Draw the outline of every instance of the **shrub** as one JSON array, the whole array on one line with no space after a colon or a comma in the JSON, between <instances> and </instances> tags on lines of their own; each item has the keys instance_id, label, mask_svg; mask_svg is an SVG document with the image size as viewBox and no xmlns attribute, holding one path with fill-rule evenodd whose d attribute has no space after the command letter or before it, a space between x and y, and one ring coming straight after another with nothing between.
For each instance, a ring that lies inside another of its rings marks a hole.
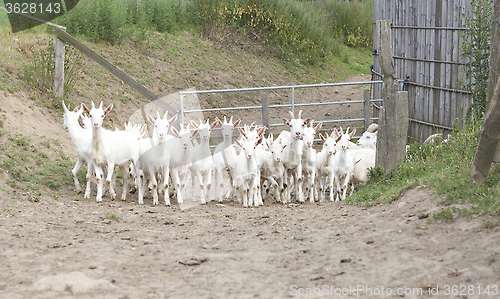
<instances>
[{"instance_id":1,"label":"shrub","mask_svg":"<svg viewBox=\"0 0 500 299\"><path fill-rule=\"evenodd\" d=\"M24 68L24 76L28 84L44 93L53 93L54 89L54 67L55 61L54 44L53 40L50 40L41 45L40 50L34 52L30 60L32 62ZM65 92L70 93L75 85L78 77L81 71L81 67L83 62L82 54L73 47L66 45L65 52L64 75L64 84Z\"/></svg>"}]
</instances>

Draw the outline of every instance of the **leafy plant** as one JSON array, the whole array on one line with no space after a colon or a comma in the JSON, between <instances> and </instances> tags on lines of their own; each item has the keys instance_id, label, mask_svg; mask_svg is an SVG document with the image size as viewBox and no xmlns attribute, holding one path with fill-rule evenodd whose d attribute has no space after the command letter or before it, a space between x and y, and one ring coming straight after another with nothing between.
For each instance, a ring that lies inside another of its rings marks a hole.
<instances>
[{"instance_id":1,"label":"leafy plant","mask_svg":"<svg viewBox=\"0 0 500 299\"><path fill-rule=\"evenodd\" d=\"M470 61L464 68L467 82L461 82L465 89L472 93L472 103L467 113L469 118L481 119L484 115L486 107L486 94L489 72L490 44L492 11L493 5L493 0L472 0L471 5L471 14L464 16L466 20L466 26L470 29L462 33L464 38L461 49L462 55L468 57Z\"/></svg>"}]
</instances>

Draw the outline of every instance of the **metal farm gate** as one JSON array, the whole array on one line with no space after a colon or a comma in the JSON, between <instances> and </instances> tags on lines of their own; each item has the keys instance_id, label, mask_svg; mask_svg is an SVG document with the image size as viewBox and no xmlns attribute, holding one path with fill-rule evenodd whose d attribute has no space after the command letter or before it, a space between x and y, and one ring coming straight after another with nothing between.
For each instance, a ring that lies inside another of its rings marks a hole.
<instances>
[{"instance_id":1,"label":"metal farm gate","mask_svg":"<svg viewBox=\"0 0 500 299\"><path fill-rule=\"evenodd\" d=\"M462 69L469 59L460 56L460 50L463 39L460 32L467 30L464 16L471 11L471 1L461 0L375 0L374 7L374 21L389 19L392 24L393 59L397 78L405 81L402 87L409 92L409 116L410 120L408 134L410 141L423 141L428 136L437 132L449 133L452 128L462 124L465 119L467 110L471 101L470 93L461 89L459 82L465 80L465 75ZM382 80L382 75L377 48L376 28L374 28L374 60L372 74L372 80ZM382 98L382 85L374 85L373 98Z\"/></svg>"}]
</instances>

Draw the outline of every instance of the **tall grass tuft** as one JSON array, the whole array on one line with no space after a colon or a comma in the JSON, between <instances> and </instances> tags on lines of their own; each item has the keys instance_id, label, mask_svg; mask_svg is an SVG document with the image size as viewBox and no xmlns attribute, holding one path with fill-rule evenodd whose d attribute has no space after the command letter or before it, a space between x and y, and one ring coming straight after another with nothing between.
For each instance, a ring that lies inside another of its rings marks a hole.
<instances>
[{"instance_id":1,"label":"tall grass tuft","mask_svg":"<svg viewBox=\"0 0 500 299\"><path fill-rule=\"evenodd\" d=\"M28 84L44 93L52 93L54 90L54 70L55 58L54 45L53 41L45 41L45 44L41 45L40 49L33 52L26 52L30 57L30 63L24 67L23 73L24 77ZM83 63L83 58L81 53L71 46L66 46L65 52L64 73L65 82L64 83L65 92L70 93L75 85L78 77L81 72L81 67Z\"/></svg>"}]
</instances>

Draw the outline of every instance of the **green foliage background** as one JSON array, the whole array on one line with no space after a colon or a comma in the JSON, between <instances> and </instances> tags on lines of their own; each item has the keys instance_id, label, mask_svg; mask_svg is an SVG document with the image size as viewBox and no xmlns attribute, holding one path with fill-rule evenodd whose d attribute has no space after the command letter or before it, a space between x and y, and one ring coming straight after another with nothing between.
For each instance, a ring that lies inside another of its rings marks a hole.
<instances>
[{"instance_id":1,"label":"green foliage background","mask_svg":"<svg viewBox=\"0 0 500 299\"><path fill-rule=\"evenodd\" d=\"M344 1L340 0L322 0L312 1L282 0L193 0L189 1L171 0L82 0L74 9L57 21L65 26L70 34L83 35L94 41L103 40L112 43L118 43L127 37L143 38L145 31L152 30L164 33L174 33L181 30L196 30L205 35L232 30L260 43L276 49L276 55L285 59L297 59L303 63L320 63L332 56L340 57L342 44L355 47L369 47L372 43L373 1L363 0Z\"/></svg>"}]
</instances>

